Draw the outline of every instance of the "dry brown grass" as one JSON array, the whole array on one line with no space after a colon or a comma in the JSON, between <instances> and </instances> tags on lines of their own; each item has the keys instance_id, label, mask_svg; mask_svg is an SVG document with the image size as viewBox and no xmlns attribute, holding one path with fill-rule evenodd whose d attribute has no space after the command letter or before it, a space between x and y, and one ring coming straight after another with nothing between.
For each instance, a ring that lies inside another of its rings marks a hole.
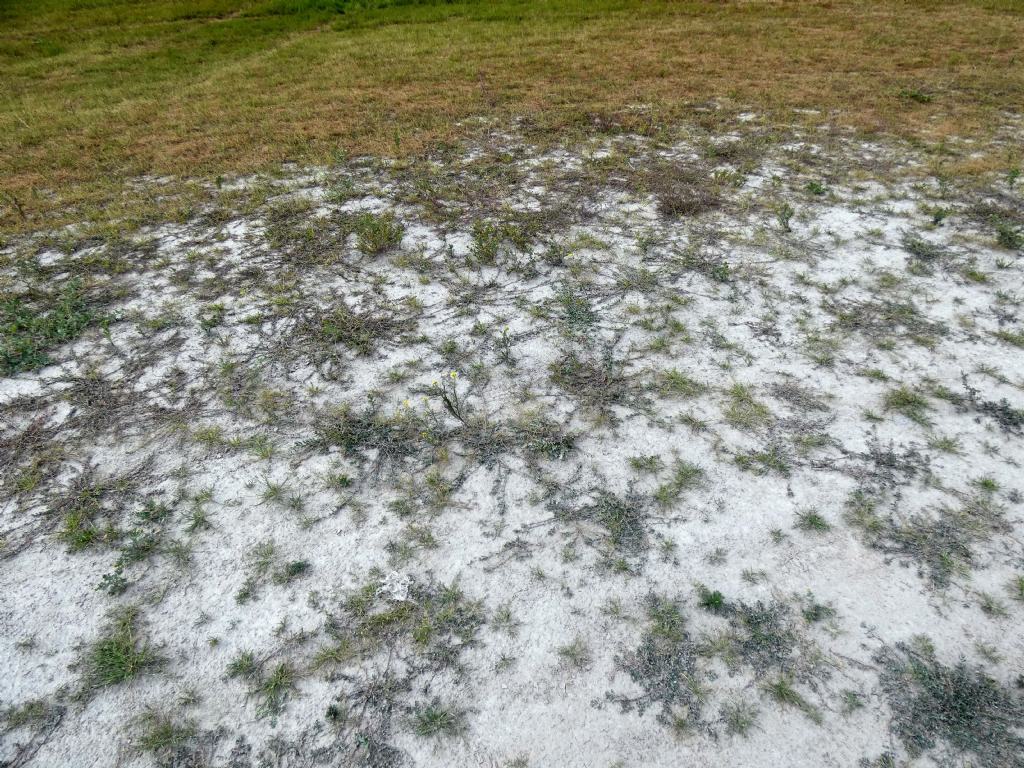
<instances>
[{"instance_id":1,"label":"dry brown grass","mask_svg":"<svg viewBox=\"0 0 1024 768\"><path fill-rule=\"evenodd\" d=\"M1019 45L1024 36L1024 5L1013 0L807 0L684 2L630 0L466 3L391 8L358 14L250 15L228 12L213 0L193 18L153 15L157 2L140 21L122 13L119 27L100 9L63 10L61 0L49 0L49 11L29 16L5 10L0 101L0 176L4 197L0 225L31 229L77 205L103 203L116 211L124 180L142 174L194 177L255 170L283 160L322 161L340 152L404 155L459 138L473 129L468 117L525 118L538 137L612 127L642 130L693 114L693 108L713 101L726 108L702 119L722 119L735 109L755 109L780 122L806 121L936 140L952 135L982 137L1004 120L1002 111L1024 102L1024 74ZM59 52L39 58L30 42L55 39Z\"/></svg>"}]
</instances>

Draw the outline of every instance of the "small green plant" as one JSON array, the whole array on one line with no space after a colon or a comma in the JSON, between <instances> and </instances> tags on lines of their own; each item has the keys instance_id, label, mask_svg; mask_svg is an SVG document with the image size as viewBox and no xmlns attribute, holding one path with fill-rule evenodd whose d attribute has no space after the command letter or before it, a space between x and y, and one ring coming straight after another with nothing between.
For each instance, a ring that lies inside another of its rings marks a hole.
<instances>
[{"instance_id":1,"label":"small green plant","mask_svg":"<svg viewBox=\"0 0 1024 768\"><path fill-rule=\"evenodd\" d=\"M250 678L254 676L258 670L258 666L255 655L252 651L241 651L230 661L225 672L229 678Z\"/></svg>"},{"instance_id":2,"label":"small green plant","mask_svg":"<svg viewBox=\"0 0 1024 768\"><path fill-rule=\"evenodd\" d=\"M278 663L267 677L258 681L255 687L255 692L259 700L257 707L257 717L278 715L284 708L289 697L296 687L297 673L294 667L287 662Z\"/></svg>"},{"instance_id":3,"label":"small green plant","mask_svg":"<svg viewBox=\"0 0 1024 768\"><path fill-rule=\"evenodd\" d=\"M427 738L450 737L458 735L467 729L465 713L459 709L442 703L440 699L435 698L432 702L419 704L414 707L412 717L412 724L414 732L421 737Z\"/></svg>"},{"instance_id":4,"label":"small green plant","mask_svg":"<svg viewBox=\"0 0 1024 768\"><path fill-rule=\"evenodd\" d=\"M996 241L1002 247L1011 250L1019 250L1024 249L1024 232L1020 228L1015 226L1010 222L1003 219L999 219L995 222L996 236Z\"/></svg>"},{"instance_id":5,"label":"small green plant","mask_svg":"<svg viewBox=\"0 0 1024 768\"><path fill-rule=\"evenodd\" d=\"M191 720L182 720L171 715L148 709L139 719L137 745L141 751L155 755L162 762L168 759L191 740L196 733L196 723Z\"/></svg>"},{"instance_id":6,"label":"small green plant","mask_svg":"<svg viewBox=\"0 0 1024 768\"><path fill-rule=\"evenodd\" d=\"M746 736L751 729L755 726L760 713L759 708L754 704L742 701L723 704L720 713L720 717L725 727L725 731L729 735Z\"/></svg>"},{"instance_id":7,"label":"small green plant","mask_svg":"<svg viewBox=\"0 0 1024 768\"><path fill-rule=\"evenodd\" d=\"M666 397L691 398L698 396L707 390L707 386L677 369L672 369L663 372L659 375L656 386L659 393Z\"/></svg>"},{"instance_id":8,"label":"small green plant","mask_svg":"<svg viewBox=\"0 0 1024 768\"><path fill-rule=\"evenodd\" d=\"M364 255L378 255L395 247L401 242L404 232L404 227L391 212L378 215L368 212L360 215L355 221L355 230L357 237L357 247Z\"/></svg>"},{"instance_id":9,"label":"small green plant","mask_svg":"<svg viewBox=\"0 0 1024 768\"><path fill-rule=\"evenodd\" d=\"M796 527L801 530L807 532L822 533L831 530L831 524L821 514L814 510L805 510L797 513L797 518Z\"/></svg>"},{"instance_id":10,"label":"small green plant","mask_svg":"<svg viewBox=\"0 0 1024 768\"><path fill-rule=\"evenodd\" d=\"M592 663L593 657L590 648L584 639L580 638L576 638L570 643L558 648L557 653L563 664L567 667L579 671L588 670Z\"/></svg>"},{"instance_id":11,"label":"small green plant","mask_svg":"<svg viewBox=\"0 0 1024 768\"><path fill-rule=\"evenodd\" d=\"M709 612L717 614L725 614L728 610L728 604L723 594L717 590L713 590L702 584L698 584L696 588L698 595L698 603L700 607Z\"/></svg>"},{"instance_id":12,"label":"small green plant","mask_svg":"<svg viewBox=\"0 0 1024 768\"><path fill-rule=\"evenodd\" d=\"M669 507L678 501L685 492L702 486L705 481L705 471L699 466L678 458L673 464L671 476L668 481L659 486L654 493L655 500L661 507Z\"/></svg>"},{"instance_id":13,"label":"small green plant","mask_svg":"<svg viewBox=\"0 0 1024 768\"><path fill-rule=\"evenodd\" d=\"M500 249L504 238L502 228L496 223L484 221L475 221L471 230L472 244L470 250L471 257L476 264L483 266L492 266L496 264Z\"/></svg>"},{"instance_id":14,"label":"small green plant","mask_svg":"<svg viewBox=\"0 0 1024 768\"><path fill-rule=\"evenodd\" d=\"M776 210L776 219L783 233L792 233L792 228L791 221L795 213L794 209L787 203L781 203Z\"/></svg>"},{"instance_id":15,"label":"small green plant","mask_svg":"<svg viewBox=\"0 0 1024 768\"><path fill-rule=\"evenodd\" d=\"M83 663L83 682L87 689L107 687L128 681L145 672L159 668L164 660L149 644L140 638L138 608L127 607L112 613L102 636L89 647Z\"/></svg>"},{"instance_id":16,"label":"small green plant","mask_svg":"<svg viewBox=\"0 0 1024 768\"><path fill-rule=\"evenodd\" d=\"M771 420L771 413L766 405L756 400L750 388L742 384L736 383L726 393L728 400L725 411L726 422L739 429L750 430L763 426Z\"/></svg>"},{"instance_id":17,"label":"small green plant","mask_svg":"<svg viewBox=\"0 0 1024 768\"><path fill-rule=\"evenodd\" d=\"M925 396L905 386L888 391L884 400L885 410L897 412L914 422L923 425L930 424L927 414L931 409L931 405Z\"/></svg>"},{"instance_id":18,"label":"small green plant","mask_svg":"<svg viewBox=\"0 0 1024 768\"><path fill-rule=\"evenodd\" d=\"M641 715L652 706L658 707L657 722L679 733L703 724L703 709L706 696L703 673L698 664L698 647L685 630L684 621L678 601L651 593L645 600L647 612L647 624L637 648L617 656L615 661L618 668L626 672L641 691L640 695L626 696L609 692L605 697L610 701L618 704L623 712L635 711Z\"/></svg>"},{"instance_id":19,"label":"small green plant","mask_svg":"<svg viewBox=\"0 0 1024 768\"><path fill-rule=\"evenodd\" d=\"M808 718L817 723L821 722L822 718L821 713L797 691L789 678L782 676L766 684L764 688L770 697L784 706L796 708L803 712Z\"/></svg>"}]
</instances>

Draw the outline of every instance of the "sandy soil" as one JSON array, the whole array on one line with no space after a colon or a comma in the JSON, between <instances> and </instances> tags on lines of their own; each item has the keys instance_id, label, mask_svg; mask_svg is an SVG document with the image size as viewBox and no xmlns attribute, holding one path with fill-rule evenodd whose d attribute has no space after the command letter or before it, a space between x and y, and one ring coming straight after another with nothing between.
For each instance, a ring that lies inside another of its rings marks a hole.
<instances>
[{"instance_id":1,"label":"sandy soil","mask_svg":"<svg viewBox=\"0 0 1024 768\"><path fill-rule=\"evenodd\" d=\"M1022 765L1022 501L1024 342L1021 325L1023 186L1013 173L970 184L932 176L927 150L881 142L769 132L752 114L727 138L680 130L665 141L628 136L543 151L507 133L452 155L401 165L372 159L224 182L203 211L120 238L76 228L7 244L0 288L37 309L72 283L91 319L74 340L49 349L50 364L0 378L0 660L0 701L6 709L0 757L9 766L681 766Z\"/></svg>"}]
</instances>

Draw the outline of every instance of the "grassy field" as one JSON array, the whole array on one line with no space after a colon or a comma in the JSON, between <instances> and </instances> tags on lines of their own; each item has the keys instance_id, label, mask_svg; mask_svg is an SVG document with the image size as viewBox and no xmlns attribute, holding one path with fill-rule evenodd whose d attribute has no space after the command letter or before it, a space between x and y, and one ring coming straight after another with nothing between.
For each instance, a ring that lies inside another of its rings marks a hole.
<instances>
[{"instance_id":1,"label":"grassy field","mask_svg":"<svg viewBox=\"0 0 1024 768\"><path fill-rule=\"evenodd\" d=\"M351 3L346 0L153 0L47 0L35 3L0 2L0 181L3 193L0 225L36 229L55 213L64 218L80 204L116 205L123 180L142 174L194 177L255 170L283 160L320 161L342 153L404 154L458 138L469 129L460 122L475 116L524 117L539 132L650 127L712 100L731 109L755 109L787 122L795 109L818 111L799 118L934 140L948 135L983 136L1007 104L1024 103L1024 72L1018 47L1024 33L1024 6L1014 0L923 1L834 0L830 2L610 0L498 0L494 2Z\"/></svg>"}]
</instances>

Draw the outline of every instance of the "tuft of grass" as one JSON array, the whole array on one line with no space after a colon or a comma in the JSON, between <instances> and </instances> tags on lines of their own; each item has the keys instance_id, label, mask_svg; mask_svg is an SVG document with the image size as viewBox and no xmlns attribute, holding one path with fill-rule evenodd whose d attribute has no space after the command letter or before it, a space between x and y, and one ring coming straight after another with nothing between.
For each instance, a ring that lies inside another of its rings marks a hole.
<instances>
[{"instance_id":1,"label":"tuft of grass","mask_svg":"<svg viewBox=\"0 0 1024 768\"><path fill-rule=\"evenodd\" d=\"M1003 219L997 219L995 223L996 235L996 241L999 246L1009 250L1024 250L1024 230L1010 222Z\"/></svg>"},{"instance_id":2,"label":"tuft of grass","mask_svg":"<svg viewBox=\"0 0 1024 768\"><path fill-rule=\"evenodd\" d=\"M656 384L657 392L666 397L691 398L698 396L706 391L707 387L703 383L676 369L670 369L659 374Z\"/></svg>"},{"instance_id":3,"label":"tuft of grass","mask_svg":"<svg viewBox=\"0 0 1024 768\"><path fill-rule=\"evenodd\" d=\"M608 354L599 360L581 357L576 352L569 352L550 365L551 380L554 384L575 397L584 404L602 410L614 405L624 404L630 399L631 391L630 384L621 371L621 365Z\"/></svg>"},{"instance_id":4,"label":"tuft of grass","mask_svg":"<svg viewBox=\"0 0 1024 768\"><path fill-rule=\"evenodd\" d=\"M367 212L357 217L354 223L354 227L357 238L357 247L364 255L379 255L398 246L404 234L404 227L390 211L379 215Z\"/></svg>"},{"instance_id":5,"label":"tuft of grass","mask_svg":"<svg viewBox=\"0 0 1024 768\"><path fill-rule=\"evenodd\" d=\"M672 473L668 481L659 486L655 491L654 496L656 502L663 507L669 507L678 501L685 492L702 486L705 482L706 474L702 467L684 460L677 459L672 465Z\"/></svg>"},{"instance_id":6,"label":"tuft of grass","mask_svg":"<svg viewBox=\"0 0 1024 768\"><path fill-rule=\"evenodd\" d=\"M1000 340L1012 345L1012 346L1024 349L1024 330L1001 330L994 333L994 336Z\"/></svg>"},{"instance_id":7,"label":"tuft of grass","mask_svg":"<svg viewBox=\"0 0 1024 768\"><path fill-rule=\"evenodd\" d=\"M721 203L720 195L714 185L710 174L704 168L683 166L673 163L661 163L651 171L648 182L656 197L658 210L662 215L670 218L691 217L717 208Z\"/></svg>"},{"instance_id":8,"label":"tuft of grass","mask_svg":"<svg viewBox=\"0 0 1024 768\"><path fill-rule=\"evenodd\" d=\"M743 701L724 703L720 711L720 717L725 727L725 731L729 735L746 736L751 729L755 726L760 713L759 709L756 705Z\"/></svg>"},{"instance_id":9,"label":"tuft of grass","mask_svg":"<svg viewBox=\"0 0 1024 768\"><path fill-rule=\"evenodd\" d=\"M5 708L0 712L0 720L5 731L26 727L34 728L46 722L56 711L53 705L43 699L31 699L19 705Z\"/></svg>"},{"instance_id":10,"label":"tuft of grass","mask_svg":"<svg viewBox=\"0 0 1024 768\"><path fill-rule=\"evenodd\" d=\"M706 611L717 614L723 614L728 611L729 605L724 596L719 590L713 590L702 584L698 584L696 588L698 595L698 605Z\"/></svg>"},{"instance_id":11,"label":"tuft of grass","mask_svg":"<svg viewBox=\"0 0 1024 768\"><path fill-rule=\"evenodd\" d=\"M389 309L355 309L343 303L321 316L311 329L310 335L316 341L321 341L330 344L340 344L351 349L359 355L369 356L381 346L405 334L413 333L417 324L414 318L400 315Z\"/></svg>"},{"instance_id":12,"label":"tuft of grass","mask_svg":"<svg viewBox=\"0 0 1024 768\"><path fill-rule=\"evenodd\" d=\"M241 651L231 660L227 666L226 673L229 678L251 678L258 672L258 666L255 655L252 651Z\"/></svg>"},{"instance_id":13,"label":"tuft of grass","mask_svg":"<svg viewBox=\"0 0 1024 768\"><path fill-rule=\"evenodd\" d=\"M171 715L148 709L139 719L138 726L137 746L142 751L156 756L161 762L165 761L185 745L195 736L197 728L193 720L181 720Z\"/></svg>"},{"instance_id":14,"label":"tuft of grass","mask_svg":"<svg viewBox=\"0 0 1024 768\"><path fill-rule=\"evenodd\" d=\"M797 518L796 527L801 530L808 532L821 533L829 531L832 527L828 520L815 510L805 510L797 513Z\"/></svg>"},{"instance_id":15,"label":"tuft of grass","mask_svg":"<svg viewBox=\"0 0 1024 768\"><path fill-rule=\"evenodd\" d=\"M887 411L895 411L916 423L927 426L930 422L926 414L932 409L927 397L905 386L901 386L888 392L884 399L884 406Z\"/></svg>"},{"instance_id":16,"label":"tuft of grass","mask_svg":"<svg viewBox=\"0 0 1024 768\"><path fill-rule=\"evenodd\" d=\"M597 490L592 501L573 505L553 502L552 507L556 517L565 522L586 522L597 525L605 531L607 545L612 554L621 555L640 555L648 549L649 539L646 522L648 515L645 500L637 494L628 494L622 497L608 490Z\"/></svg>"},{"instance_id":17,"label":"tuft of grass","mask_svg":"<svg viewBox=\"0 0 1024 768\"><path fill-rule=\"evenodd\" d=\"M752 430L766 425L771 420L771 413L766 405L756 400L752 392L747 386L736 383L726 393L728 400L725 412L726 421L737 429Z\"/></svg>"},{"instance_id":18,"label":"tuft of grass","mask_svg":"<svg viewBox=\"0 0 1024 768\"><path fill-rule=\"evenodd\" d=\"M428 703L420 703L414 707L412 715L412 724L413 730L419 737L428 738L451 737L465 732L467 728L466 715L463 710L442 703L440 699L436 698Z\"/></svg>"},{"instance_id":19,"label":"tuft of grass","mask_svg":"<svg viewBox=\"0 0 1024 768\"><path fill-rule=\"evenodd\" d=\"M275 666L268 676L258 682L254 691L259 699L257 707L257 717L278 715L283 710L288 699L296 687L297 677L297 671L289 662L281 662Z\"/></svg>"},{"instance_id":20,"label":"tuft of grass","mask_svg":"<svg viewBox=\"0 0 1024 768\"><path fill-rule=\"evenodd\" d=\"M130 680L143 673L157 669L164 663L164 659L146 642L140 638L138 609L134 607L125 607L113 613L101 637L90 646L84 660L84 683L87 689L95 689L119 684Z\"/></svg>"},{"instance_id":21,"label":"tuft of grass","mask_svg":"<svg viewBox=\"0 0 1024 768\"><path fill-rule=\"evenodd\" d=\"M557 654L566 667L579 671L583 671L589 669L593 661L593 656L589 646L584 639L578 637L568 644L561 646L557 649Z\"/></svg>"},{"instance_id":22,"label":"tuft of grass","mask_svg":"<svg viewBox=\"0 0 1024 768\"><path fill-rule=\"evenodd\" d=\"M796 708L800 710L809 718L816 723L820 723L822 719L821 713L794 687L790 679L784 676L765 684L764 691L773 699L784 706Z\"/></svg>"}]
</instances>

